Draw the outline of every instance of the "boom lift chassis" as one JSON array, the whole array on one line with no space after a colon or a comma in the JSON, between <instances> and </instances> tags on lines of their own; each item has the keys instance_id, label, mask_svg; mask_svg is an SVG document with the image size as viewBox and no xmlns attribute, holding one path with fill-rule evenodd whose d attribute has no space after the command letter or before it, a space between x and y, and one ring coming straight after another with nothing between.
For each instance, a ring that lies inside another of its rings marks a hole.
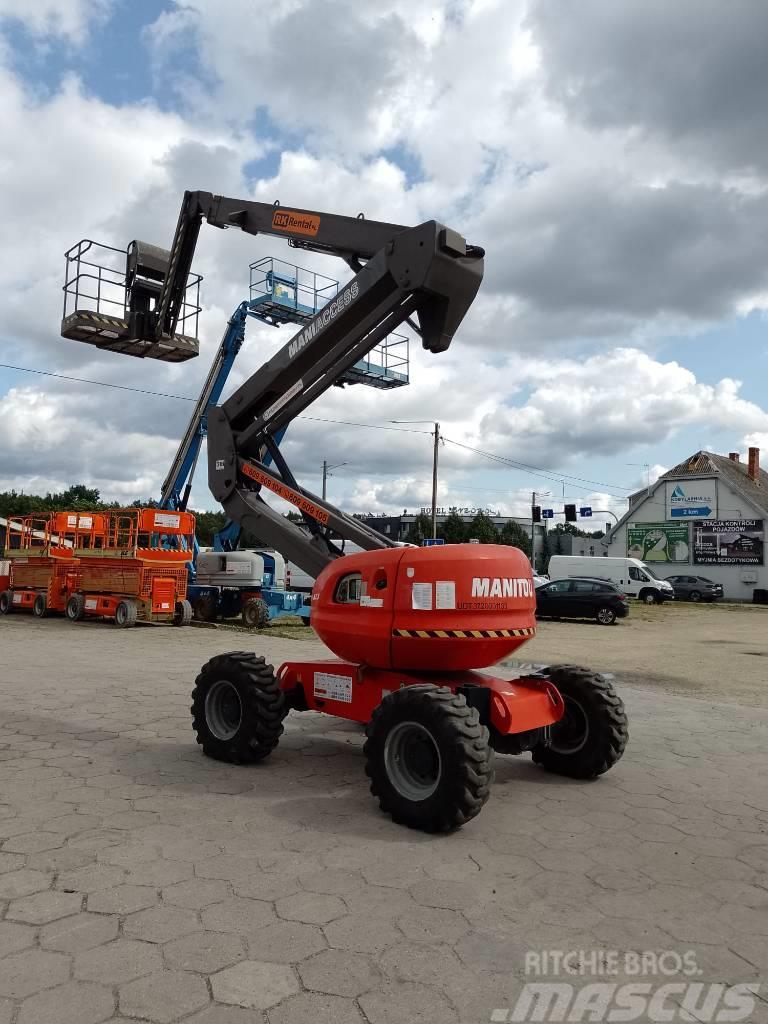
<instances>
[{"instance_id":1,"label":"boom lift chassis","mask_svg":"<svg viewBox=\"0 0 768 1024\"><path fill-rule=\"evenodd\" d=\"M317 579L312 595L312 625L338 658L329 662L286 663L276 670L252 653L235 652L211 658L195 681L192 708L194 729L206 755L232 762L259 762L276 747L288 710L319 710L366 724L366 770L381 808L402 824L428 831L452 831L476 815L488 798L492 776L492 749L508 754L529 751L544 768L577 778L595 778L620 759L628 738L624 708L609 679L572 665L529 672L511 680L474 671L506 657L535 633L535 599L528 560L516 549L493 545L402 548L299 485L287 464L275 437L395 328L407 322L431 353L445 352L474 298L482 280L484 251L436 220L410 227L187 191L154 305L131 317L132 339L150 355L177 336L201 222L286 238L291 246L339 256L355 275L324 308L208 417L208 486L231 520L253 531ZM302 514L304 530L291 522L263 500L270 491L295 506ZM343 557L339 537L357 543L364 553Z\"/></svg>"}]
</instances>

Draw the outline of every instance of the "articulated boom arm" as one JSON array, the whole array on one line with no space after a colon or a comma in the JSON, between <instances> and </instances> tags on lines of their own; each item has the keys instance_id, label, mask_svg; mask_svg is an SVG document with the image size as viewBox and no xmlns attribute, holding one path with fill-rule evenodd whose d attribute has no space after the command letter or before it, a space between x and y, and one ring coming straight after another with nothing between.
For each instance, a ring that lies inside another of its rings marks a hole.
<instances>
[{"instance_id":1,"label":"articulated boom arm","mask_svg":"<svg viewBox=\"0 0 768 1024\"><path fill-rule=\"evenodd\" d=\"M284 346L221 405L208 411L209 487L231 519L254 533L314 576L342 552L333 541L338 535L368 550L393 546L392 542L299 486L277 447L277 438L289 423L406 320L420 334L424 348L435 353L447 350L482 281L484 252L450 229L432 220L411 228L396 225L218 197L205 192L186 192L171 251L168 269L155 309L157 334L173 333L202 218L219 227L236 226L248 232L287 237L291 244L341 256L357 274ZM260 494L264 487L290 502L301 512L310 535L268 506Z\"/></svg>"}]
</instances>

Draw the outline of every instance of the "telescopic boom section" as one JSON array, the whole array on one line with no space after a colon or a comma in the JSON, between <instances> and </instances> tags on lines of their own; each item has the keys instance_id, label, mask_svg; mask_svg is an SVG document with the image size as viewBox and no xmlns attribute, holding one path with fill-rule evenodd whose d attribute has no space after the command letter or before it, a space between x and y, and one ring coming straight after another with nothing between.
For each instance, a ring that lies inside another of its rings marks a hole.
<instances>
[{"instance_id":1,"label":"telescopic boom section","mask_svg":"<svg viewBox=\"0 0 768 1024\"><path fill-rule=\"evenodd\" d=\"M186 192L170 255L169 268L156 306L158 335L174 333L202 219L220 227L236 227L253 234L263 233L286 238L294 246L337 255L357 271L354 277L286 344L208 418L209 487L231 519L273 546L311 575L315 575L342 552L334 542L339 535L367 550L394 546L392 542L299 486L274 441L274 436L334 384L385 337L406 321L420 334L424 348L435 353L447 350L482 281L484 252L444 225L431 221L412 227L231 199L204 192ZM310 535L268 506L260 495L264 488L290 502L301 512ZM259 457L266 449L274 464L267 466Z\"/></svg>"}]
</instances>

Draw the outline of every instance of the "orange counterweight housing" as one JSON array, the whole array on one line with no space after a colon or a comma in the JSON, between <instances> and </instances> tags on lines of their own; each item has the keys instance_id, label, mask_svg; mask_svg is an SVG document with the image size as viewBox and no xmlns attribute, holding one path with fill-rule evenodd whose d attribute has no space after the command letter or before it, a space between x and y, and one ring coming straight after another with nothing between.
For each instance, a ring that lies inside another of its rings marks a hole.
<instances>
[{"instance_id":1,"label":"orange counterweight housing","mask_svg":"<svg viewBox=\"0 0 768 1024\"><path fill-rule=\"evenodd\" d=\"M522 551L508 546L463 544L420 548L406 547L373 551L345 556L328 565L317 578L312 595L311 623L320 637L339 658L376 668L409 671L454 672L489 666L514 651L535 634L535 596L530 563Z\"/></svg>"}]
</instances>

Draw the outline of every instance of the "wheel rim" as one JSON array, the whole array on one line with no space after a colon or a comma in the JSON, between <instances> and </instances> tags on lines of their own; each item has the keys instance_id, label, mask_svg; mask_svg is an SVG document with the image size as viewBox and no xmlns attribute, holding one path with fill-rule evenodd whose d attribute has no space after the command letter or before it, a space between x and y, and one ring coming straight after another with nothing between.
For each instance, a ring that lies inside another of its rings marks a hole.
<instances>
[{"instance_id":1,"label":"wheel rim","mask_svg":"<svg viewBox=\"0 0 768 1024\"><path fill-rule=\"evenodd\" d=\"M552 751L559 754L570 755L578 753L587 743L589 736L589 721L586 713L579 703L569 696L563 695L565 708L563 718L551 728L551 740L550 747Z\"/></svg>"},{"instance_id":2,"label":"wheel rim","mask_svg":"<svg viewBox=\"0 0 768 1024\"><path fill-rule=\"evenodd\" d=\"M116 621L119 625L123 625L127 618L127 609L125 605L121 604L116 608Z\"/></svg>"},{"instance_id":3,"label":"wheel rim","mask_svg":"<svg viewBox=\"0 0 768 1024\"><path fill-rule=\"evenodd\" d=\"M614 614L611 610L606 608L603 608L598 611L597 620L602 624L611 624L614 618Z\"/></svg>"},{"instance_id":4,"label":"wheel rim","mask_svg":"<svg viewBox=\"0 0 768 1024\"><path fill-rule=\"evenodd\" d=\"M38 597L35 601L33 606L33 610L34 614L38 617L42 617L45 613L46 607L45 603Z\"/></svg>"},{"instance_id":5,"label":"wheel rim","mask_svg":"<svg viewBox=\"0 0 768 1024\"><path fill-rule=\"evenodd\" d=\"M384 764L388 778L398 793L405 798L414 802L426 800L433 795L439 784L442 772L440 752L431 733L419 723L409 721L396 724L390 731L386 739L384 749Z\"/></svg>"},{"instance_id":6,"label":"wheel rim","mask_svg":"<svg viewBox=\"0 0 768 1024\"><path fill-rule=\"evenodd\" d=\"M691 601L696 602L700 601L702 595L697 591L692 591L690 595Z\"/></svg>"},{"instance_id":7,"label":"wheel rim","mask_svg":"<svg viewBox=\"0 0 768 1024\"><path fill-rule=\"evenodd\" d=\"M648 593L645 598L645 603L650 604L654 604L656 599L655 600L655 595L651 594L653 593Z\"/></svg>"},{"instance_id":8,"label":"wheel rim","mask_svg":"<svg viewBox=\"0 0 768 1024\"><path fill-rule=\"evenodd\" d=\"M208 728L216 739L223 741L231 740L237 732L240 726L242 718L242 707L239 695L233 684L226 680L219 680L210 687L205 700L205 715Z\"/></svg>"}]
</instances>

